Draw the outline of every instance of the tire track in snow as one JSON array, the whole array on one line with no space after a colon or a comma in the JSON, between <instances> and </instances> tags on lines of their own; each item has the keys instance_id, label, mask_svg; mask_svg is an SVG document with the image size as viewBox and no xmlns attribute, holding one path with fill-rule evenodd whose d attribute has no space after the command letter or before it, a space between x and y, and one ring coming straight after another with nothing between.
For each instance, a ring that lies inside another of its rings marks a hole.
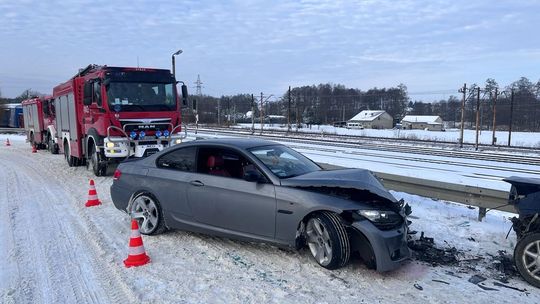
<instances>
[{"instance_id":1,"label":"tire track in snow","mask_svg":"<svg viewBox=\"0 0 540 304\"><path fill-rule=\"evenodd\" d=\"M6 187L12 195L8 200L8 207L12 219L10 223L13 235L14 261L18 269L14 280L17 284L0 292L3 297L2 302L31 303L50 303L54 302L73 303L121 303L138 302L131 291L116 271L110 271L110 260L103 260L106 252L92 236L86 224L88 219L82 220L71 204L74 199L69 195L70 191L57 184L40 165L36 160L23 153L16 156L17 164L0 157L0 165L3 169Z\"/></svg>"}]
</instances>

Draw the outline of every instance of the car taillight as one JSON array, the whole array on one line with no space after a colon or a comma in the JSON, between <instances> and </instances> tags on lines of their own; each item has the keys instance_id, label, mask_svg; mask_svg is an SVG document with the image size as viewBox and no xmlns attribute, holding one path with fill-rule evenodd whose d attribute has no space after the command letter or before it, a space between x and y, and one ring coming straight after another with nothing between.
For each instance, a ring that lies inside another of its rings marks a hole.
<instances>
[{"instance_id":1,"label":"car taillight","mask_svg":"<svg viewBox=\"0 0 540 304\"><path fill-rule=\"evenodd\" d=\"M121 171L118 169L116 169L113 175L113 180L118 180L121 176Z\"/></svg>"}]
</instances>

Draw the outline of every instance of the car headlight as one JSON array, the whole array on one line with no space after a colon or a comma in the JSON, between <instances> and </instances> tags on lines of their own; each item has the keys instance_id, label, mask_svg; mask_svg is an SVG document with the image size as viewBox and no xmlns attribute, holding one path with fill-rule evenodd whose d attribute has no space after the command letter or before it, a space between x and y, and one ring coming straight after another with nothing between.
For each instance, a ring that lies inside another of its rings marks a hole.
<instances>
[{"instance_id":1,"label":"car headlight","mask_svg":"<svg viewBox=\"0 0 540 304\"><path fill-rule=\"evenodd\" d=\"M175 142L175 144L179 144L182 143L182 139L176 139Z\"/></svg>"},{"instance_id":2,"label":"car headlight","mask_svg":"<svg viewBox=\"0 0 540 304\"><path fill-rule=\"evenodd\" d=\"M397 222L401 221L402 217L398 214L392 211L374 210L358 210L357 213L372 222L377 223L382 223Z\"/></svg>"}]
</instances>

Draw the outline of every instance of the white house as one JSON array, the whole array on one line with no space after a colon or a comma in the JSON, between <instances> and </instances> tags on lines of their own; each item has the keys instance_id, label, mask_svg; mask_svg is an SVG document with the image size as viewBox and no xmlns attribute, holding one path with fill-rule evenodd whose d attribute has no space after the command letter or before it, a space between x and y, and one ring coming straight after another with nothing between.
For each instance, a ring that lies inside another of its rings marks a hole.
<instances>
[{"instance_id":1,"label":"white house","mask_svg":"<svg viewBox=\"0 0 540 304\"><path fill-rule=\"evenodd\" d=\"M347 121L347 128L355 129L353 128L361 129L365 128L380 129L391 129L393 126L393 120L392 116L385 111L381 110L364 110L359 113Z\"/></svg>"},{"instance_id":2,"label":"white house","mask_svg":"<svg viewBox=\"0 0 540 304\"><path fill-rule=\"evenodd\" d=\"M444 122L440 116L418 115L406 115L401 122L403 129L424 129L434 131L440 131L444 129Z\"/></svg>"}]
</instances>

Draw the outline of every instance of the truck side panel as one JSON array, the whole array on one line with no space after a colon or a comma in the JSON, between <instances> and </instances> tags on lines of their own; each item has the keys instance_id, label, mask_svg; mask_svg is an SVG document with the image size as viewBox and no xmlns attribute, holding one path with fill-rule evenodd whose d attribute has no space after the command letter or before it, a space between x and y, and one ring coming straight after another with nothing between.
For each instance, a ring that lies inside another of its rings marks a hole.
<instances>
[{"instance_id":1,"label":"truck side panel","mask_svg":"<svg viewBox=\"0 0 540 304\"><path fill-rule=\"evenodd\" d=\"M74 96L72 92L65 95L55 98L56 116L56 126L58 134L59 143L64 144L64 138L69 141L70 154L75 157L82 158L82 154L79 145L80 141L78 137L78 127L76 109Z\"/></svg>"}]
</instances>

